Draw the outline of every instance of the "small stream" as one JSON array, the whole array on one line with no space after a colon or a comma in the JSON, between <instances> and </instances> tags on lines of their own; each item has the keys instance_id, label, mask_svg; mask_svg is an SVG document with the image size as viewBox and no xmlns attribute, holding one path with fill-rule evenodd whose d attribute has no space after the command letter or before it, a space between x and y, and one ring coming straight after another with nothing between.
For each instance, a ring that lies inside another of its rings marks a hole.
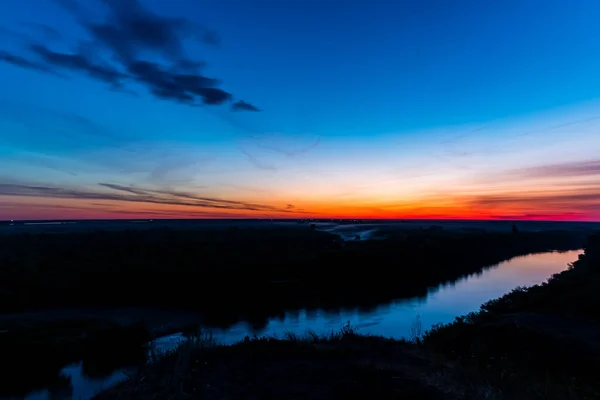
<instances>
[{"instance_id":1,"label":"small stream","mask_svg":"<svg viewBox=\"0 0 600 400\"><path fill-rule=\"evenodd\" d=\"M258 332L244 323L239 323L226 330L213 330L213 336L219 343L230 344L241 340L248 335L283 336L287 331L302 334L309 330L324 334L338 329L349 321L361 333L393 337L408 336L414 320L418 315L424 330L436 323L445 323L453 321L455 317L477 310L481 304L491 299L496 298L519 286L529 286L544 282L552 275L566 269L569 263L576 261L582 250L574 251L541 253L517 257L486 269L482 272L430 289L426 297L409 299L383 304L374 309L370 308L366 311L351 309L334 312L299 310L287 312L284 317L270 319L266 327ZM61 372L71 379L71 387L53 391L47 390L30 394L24 397L28 400L46 400L67 399L88 400L100 391L109 387L126 378L127 370L116 371L109 376L99 379L86 377L83 373L82 367L80 363L65 367ZM158 350L172 349L183 339L180 333L157 339L155 345Z\"/></svg>"}]
</instances>

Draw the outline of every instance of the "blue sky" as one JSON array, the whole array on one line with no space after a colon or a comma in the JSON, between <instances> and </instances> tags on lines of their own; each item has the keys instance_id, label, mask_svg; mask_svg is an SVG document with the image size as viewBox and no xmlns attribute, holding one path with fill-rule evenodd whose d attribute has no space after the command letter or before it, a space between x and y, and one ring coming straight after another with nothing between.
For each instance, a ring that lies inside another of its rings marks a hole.
<instances>
[{"instance_id":1,"label":"blue sky","mask_svg":"<svg viewBox=\"0 0 600 400\"><path fill-rule=\"evenodd\" d=\"M600 199L600 188L591 182L598 177L600 94L600 4L594 1L302 1L76 0L5 0L0 20L0 160L0 218L69 218L95 216L287 216L441 216L597 219L600 213L591 200ZM562 183L548 175L529 182L507 177L539 170L580 172L569 176L568 198L557 201L557 194L548 189ZM524 195L519 185L538 188L533 199ZM510 204L490 205L489 196L508 198ZM166 93L166 78L178 79L177 88ZM576 208L573 195L591 192Z\"/></svg>"}]
</instances>

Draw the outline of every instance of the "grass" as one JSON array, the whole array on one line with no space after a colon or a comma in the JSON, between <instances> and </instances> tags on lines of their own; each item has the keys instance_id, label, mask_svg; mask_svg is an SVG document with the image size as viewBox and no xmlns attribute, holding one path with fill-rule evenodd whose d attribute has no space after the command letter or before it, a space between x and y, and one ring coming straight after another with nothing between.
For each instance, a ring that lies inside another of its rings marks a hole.
<instances>
[{"instance_id":1,"label":"grass","mask_svg":"<svg viewBox=\"0 0 600 400\"><path fill-rule=\"evenodd\" d=\"M359 334L351 325L347 325L324 336L308 331L304 336L288 333L281 339L269 337L248 337L239 343L229 346L220 346L207 336L189 337L175 350L159 355L130 379L98 395L97 399L193 398L214 399L292 399L345 399L349 398L406 399L456 399L481 393L489 393L488 399L499 399L486 384L474 384L462 371L458 375L453 367L406 340L397 340Z\"/></svg>"},{"instance_id":2,"label":"grass","mask_svg":"<svg viewBox=\"0 0 600 400\"><path fill-rule=\"evenodd\" d=\"M408 340L413 343L420 344L422 340L423 334L424 334L423 327L421 320L420 315L417 314L417 315L411 324Z\"/></svg>"}]
</instances>

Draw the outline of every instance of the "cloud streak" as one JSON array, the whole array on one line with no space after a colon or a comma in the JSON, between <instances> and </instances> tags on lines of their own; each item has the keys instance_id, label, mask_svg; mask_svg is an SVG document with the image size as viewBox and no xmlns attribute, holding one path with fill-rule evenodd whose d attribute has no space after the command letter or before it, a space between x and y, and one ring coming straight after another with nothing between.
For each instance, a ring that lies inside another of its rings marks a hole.
<instances>
[{"instance_id":1,"label":"cloud streak","mask_svg":"<svg viewBox=\"0 0 600 400\"><path fill-rule=\"evenodd\" d=\"M285 155L285 156L292 157L307 153L317 147L320 143L320 137L312 137L309 135L293 135L289 136L278 134L264 134L262 135L254 135L249 138L253 140L250 143L260 148Z\"/></svg>"},{"instance_id":2,"label":"cloud streak","mask_svg":"<svg viewBox=\"0 0 600 400\"><path fill-rule=\"evenodd\" d=\"M453 199L454 204L469 210L474 210L495 219L517 217L527 219L592 219L600 217L600 159L574 162L542 165L511 170L499 173L492 177L488 176L481 181L486 183L486 187L451 194L447 196ZM539 183L547 181L547 185Z\"/></svg>"},{"instance_id":3,"label":"cloud streak","mask_svg":"<svg viewBox=\"0 0 600 400\"><path fill-rule=\"evenodd\" d=\"M239 101L235 102L232 106L232 110L235 111L250 111L257 112L262 111L253 105L242 100Z\"/></svg>"},{"instance_id":4,"label":"cloud streak","mask_svg":"<svg viewBox=\"0 0 600 400\"><path fill-rule=\"evenodd\" d=\"M59 76L52 68L40 62L32 61L24 57L20 56L4 51L0 51L0 61L11 64L18 67L44 72L52 74Z\"/></svg>"},{"instance_id":5,"label":"cloud streak","mask_svg":"<svg viewBox=\"0 0 600 400\"><path fill-rule=\"evenodd\" d=\"M499 194L490 194L474 195L472 199L468 201L469 207L482 208L543 209L564 208L570 210L587 208L591 206L600 204L600 187L596 187L583 192L577 189L561 191L552 191L532 193L520 193L516 192Z\"/></svg>"},{"instance_id":6,"label":"cloud streak","mask_svg":"<svg viewBox=\"0 0 600 400\"><path fill-rule=\"evenodd\" d=\"M245 211L277 212L284 213L292 211L286 207L277 207L268 205L206 197L178 191L149 189L122 185L113 183L100 183L99 187L111 190L105 191L66 188L18 183L0 183L0 196L19 196L45 198L116 201L182 206L197 208L202 208Z\"/></svg>"},{"instance_id":7,"label":"cloud streak","mask_svg":"<svg viewBox=\"0 0 600 400\"><path fill-rule=\"evenodd\" d=\"M510 171L510 173L523 178L554 178L558 177L562 178L569 177L583 177L600 175L600 160L590 160L588 161L583 161L558 164L553 164L514 170Z\"/></svg>"},{"instance_id":8,"label":"cloud streak","mask_svg":"<svg viewBox=\"0 0 600 400\"><path fill-rule=\"evenodd\" d=\"M267 163L261 160L246 150L242 149L240 150L251 164L257 168L262 170L271 171L276 171L277 169L275 165Z\"/></svg>"},{"instance_id":9,"label":"cloud streak","mask_svg":"<svg viewBox=\"0 0 600 400\"><path fill-rule=\"evenodd\" d=\"M96 65L81 54L71 54L55 52L50 50L42 45L32 45L31 50L38 55L43 62L50 68L54 67L60 69L86 73L92 78L108 83L116 87L120 87L122 81L126 76L115 69L108 66Z\"/></svg>"}]
</instances>

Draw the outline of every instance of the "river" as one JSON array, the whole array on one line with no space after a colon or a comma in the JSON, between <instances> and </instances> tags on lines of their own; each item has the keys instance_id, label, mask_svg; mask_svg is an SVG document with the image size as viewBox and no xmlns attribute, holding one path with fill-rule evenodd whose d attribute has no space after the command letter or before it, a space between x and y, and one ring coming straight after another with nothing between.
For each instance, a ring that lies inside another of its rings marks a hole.
<instances>
[{"instance_id":1,"label":"river","mask_svg":"<svg viewBox=\"0 0 600 400\"><path fill-rule=\"evenodd\" d=\"M576 261L582 250L575 251L541 253L517 257L488 268L481 272L429 290L426 297L392 302L367 311L353 310L342 310L338 312L308 311L304 310L286 313L284 317L271 319L264 330L256 332L244 323L240 323L225 331L214 331L213 333L218 342L226 344L233 343L243 339L247 335L283 336L287 332L302 334L309 330L319 333L327 333L338 329L348 322L357 328L359 333L378 335L389 337L406 337L410 335L411 328L418 315L424 331L434 324L451 322L455 317L477 310L482 303L501 296L517 286L529 286L544 282L552 275L566 269L569 263ZM125 378L125 371L118 371L102 379L94 379L83 376L81 364L75 364L63 369L63 373L71 378L71 387L52 393L48 390L29 394L25 399L32 400L76 399L87 400L99 391L108 387ZM158 339L156 345L160 350L174 347L181 339L179 333Z\"/></svg>"}]
</instances>

